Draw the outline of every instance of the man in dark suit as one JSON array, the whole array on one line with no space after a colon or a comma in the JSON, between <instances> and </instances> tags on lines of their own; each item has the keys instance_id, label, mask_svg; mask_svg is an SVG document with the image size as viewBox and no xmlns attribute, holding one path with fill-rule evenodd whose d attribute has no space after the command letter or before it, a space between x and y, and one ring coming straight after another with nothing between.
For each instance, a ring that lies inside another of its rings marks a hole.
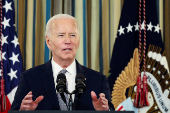
<instances>
[{"instance_id":1,"label":"man in dark suit","mask_svg":"<svg viewBox=\"0 0 170 113\"><path fill-rule=\"evenodd\" d=\"M79 43L80 39L77 21L74 17L66 14L60 14L52 17L48 22L46 28L46 42L48 47L52 52L53 58L44 64L30 69L26 71L21 74L20 80L17 91L15 95L14 102L12 103L11 110L61 110L62 106L59 101L61 97L59 97L55 89L57 76L62 69L67 69L66 76L68 83L68 90L73 91L75 88L75 75L79 73L83 74L86 79L85 85L86 83L86 88L80 99L77 99L77 95L73 95L74 103L74 110L108 110L113 108L113 105L111 103L110 90L108 85L107 78L103 75L95 71L81 65L75 60L75 56L78 48L79 48Z\"/></svg>"}]
</instances>

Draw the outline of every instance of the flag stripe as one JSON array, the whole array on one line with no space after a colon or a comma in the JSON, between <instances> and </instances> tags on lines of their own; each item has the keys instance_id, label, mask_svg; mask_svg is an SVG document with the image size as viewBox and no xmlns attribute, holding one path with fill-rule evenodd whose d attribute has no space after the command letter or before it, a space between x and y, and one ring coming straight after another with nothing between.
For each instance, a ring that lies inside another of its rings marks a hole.
<instances>
[{"instance_id":1,"label":"flag stripe","mask_svg":"<svg viewBox=\"0 0 170 113\"><path fill-rule=\"evenodd\" d=\"M121 111L123 108L123 106L120 107L120 109L119 107L117 111Z\"/></svg>"}]
</instances>

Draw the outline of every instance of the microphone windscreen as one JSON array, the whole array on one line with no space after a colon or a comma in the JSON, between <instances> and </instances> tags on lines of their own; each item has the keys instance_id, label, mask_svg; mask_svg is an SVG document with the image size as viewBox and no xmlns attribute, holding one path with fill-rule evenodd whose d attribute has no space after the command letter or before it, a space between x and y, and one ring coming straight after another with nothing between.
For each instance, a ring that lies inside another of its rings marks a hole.
<instances>
[{"instance_id":1,"label":"microphone windscreen","mask_svg":"<svg viewBox=\"0 0 170 113\"><path fill-rule=\"evenodd\" d=\"M66 77L63 73L59 73L61 74L58 74L56 82L58 83L58 82L62 80L62 81L66 82Z\"/></svg>"},{"instance_id":2,"label":"microphone windscreen","mask_svg":"<svg viewBox=\"0 0 170 113\"><path fill-rule=\"evenodd\" d=\"M61 74L58 74L57 79L61 79L62 78L66 79L66 77L63 73L59 73Z\"/></svg>"}]
</instances>

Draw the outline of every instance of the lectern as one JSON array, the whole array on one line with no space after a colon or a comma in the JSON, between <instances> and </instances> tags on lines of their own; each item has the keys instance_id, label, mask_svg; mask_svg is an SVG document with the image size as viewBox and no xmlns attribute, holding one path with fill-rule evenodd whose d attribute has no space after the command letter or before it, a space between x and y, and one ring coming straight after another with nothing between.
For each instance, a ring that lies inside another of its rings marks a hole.
<instances>
[{"instance_id":1,"label":"lectern","mask_svg":"<svg viewBox=\"0 0 170 113\"><path fill-rule=\"evenodd\" d=\"M8 111L8 113L134 113L134 111L96 111L84 110L80 111L82 110L78 111L80 110L70 111L66 111L52 110L41 110L29 111L25 111L11 110L13 111Z\"/></svg>"}]
</instances>

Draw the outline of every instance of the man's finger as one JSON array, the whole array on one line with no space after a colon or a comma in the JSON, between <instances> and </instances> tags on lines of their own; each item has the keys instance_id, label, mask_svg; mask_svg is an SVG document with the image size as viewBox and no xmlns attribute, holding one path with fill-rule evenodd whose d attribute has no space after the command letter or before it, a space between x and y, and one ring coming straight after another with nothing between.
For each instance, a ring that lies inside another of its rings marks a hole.
<instances>
[{"instance_id":1,"label":"man's finger","mask_svg":"<svg viewBox=\"0 0 170 113\"><path fill-rule=\"evenodd\" d=\"M28 110L30 107L30 105L27 105L21 104L20 109L20 111L24 110Z\"/></svg>"},{"instance_id":2,"label":"man's finger","mask_svg":"<svg viewBox=\"0 0 170 113\"><path fill-rule=\"evenodd\" d=\"M97 101L97 96L94 91L91 91L91 96L93 101Z\"/></svg>"},{"instance_id":3,"label":"man's finger","mask_svg":"<svg viewBox=\"0 0 170 113\"><path fill-rule=\"evenodd\" d=\"M30 105L22 105L22 109L29 109L30 107Z\"/></svg>"},{"instance_id":4,"label":"man's finger","mask_svg":"<svg viewBox=\"0 0 170 113\"><path fill-rule=\"evenodd\" d=\"M43 96L39 96L39 98L38 96L34 102L37 104L45 97Z\"/></svg>"},{"instance_id":5,"label":"man's finger","mask_svg":"<svg viewBox=\"0 0 170 113\"><path fill-rule=\"evenodd\" d=\"M105 98L105 94L104 93L100 93L99 96L103 98Z\"/></svg>"},{"instance_id":6,"label":"man's finger","mask_svg":"<svg viewBox=\"0 0 170 113\"><path fill-rule=\"evenodd\" d=\"M105 99L103 101L102 99L102 104L107 105L108 105L108 101L109 100Z\"/></svg>"},{"instance_id":7,"label":"man's finger","mask_svg":"<svg viewBox=\"0 0 170 113\"><path fill-rule=\"evenodd\" d=\"M24 100L27 100L32 99L32 95L33 97L31 90L24 98Z\"/></svg>"},{"instance_id":8,"label":"man's finger","mask_svg":"<svg viewBox=\"0 0 170 113\"><path fill-rule=\"evenodd\" d=\"M108 105L102 105L103 110L104 110L108 111L109 109Z\"/></svg>"},{"instance_id":9,"label":"man's finger","mask_svg":"<svg viewBox=\"0 0 170 113\"><path fill-rule=\"evenodd\" d=\"M22 103L25 104L30 104L34 101L32 100L23 100Z\"/></svg>"}]
</instances>

